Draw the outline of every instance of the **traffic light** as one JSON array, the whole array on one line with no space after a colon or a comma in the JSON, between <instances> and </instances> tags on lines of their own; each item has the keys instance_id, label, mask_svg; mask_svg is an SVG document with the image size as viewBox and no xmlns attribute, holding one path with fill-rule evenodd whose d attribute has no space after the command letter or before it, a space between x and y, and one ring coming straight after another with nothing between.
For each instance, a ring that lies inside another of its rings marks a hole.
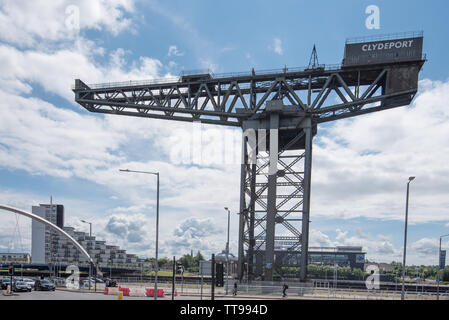
<instances>
[{"instance_id":1,"label":"traffic light","mask_svg":"<svg viewBox=\"0 0 449 320\"><path fill-rule=\"evenodd\" d=\"M224 285L224 268L223 264L216 264L216 286L219 287L223 287Z\"/></svg>"},{"instance_id":2,"label":"traffic light","mask_svg":"<svg viewBox=\"0 0 449 320\"><path fill-rule=\"evenodd\" d=\"M8 271L8 275L13 276L14 274L14 266L9 266Z\"/></svg>"},{"instance_id":3,"label":"traffic light","mask_svg":"<svg viewBox=\"0 0 449 320\"><path fill-rule=\"evenodd\" d=\"M182 274L184 273L184 266L182 264L178 263L177 266L177 273Z\"/></svg>"}]
</instances>

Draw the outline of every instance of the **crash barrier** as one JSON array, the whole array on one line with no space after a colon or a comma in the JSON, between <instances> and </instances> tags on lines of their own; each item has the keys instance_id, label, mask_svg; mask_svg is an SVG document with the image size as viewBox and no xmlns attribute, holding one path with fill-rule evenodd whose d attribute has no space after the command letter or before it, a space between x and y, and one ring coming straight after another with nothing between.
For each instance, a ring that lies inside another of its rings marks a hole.
<instances>
[{"instance_id":1,"label":"crash barrier","mask_svg":"<svg viewBox=\"0 0 449 320\"><path fill-rule=\"evenodd\" d=\"M130 296L137 297L145 297L146 295L146 293L145 288L138 287L136 288L130 288Z\"/></svg>"},{"instance_id":2,"label":"crash barrier","mask_svg":"<svg viewBox=\"0 0 449 320\"><path fill-rule=\"evenodd\" d=\"M146 289L146 296L149 297L154 297L154 289ZM157 297L165 297L164 292L164 290L162 289L157 289Z\"/></svg>"},{"instance_id":3,"label":"crash barrier","mask_svg":"<svg viewBox=\"0 0 449 320\"><path fill-rule=\"evenodd\" d=\"M154 297L154 289L138 288L124 288L106 287L104 291L105 296L106 295L116 295L121 292L123 296L147 297ZM165 297L164 290L165 289L157 289L157 297ZM175 290L175 296L177 296L177 290Z\"/></svg>"},{"instance_id":4,"label":"crash barrier","mask_svg":"<svg viewBox=\"0 0 449 320\"><path fill-rule=\"evenodd\" d=\"M108 295L106 294L117 295L119 291L119 289L117 287L105 287L104 294L105 294Z\"/></svg>"},{"instance_id":5,"label":"crash barrier","mask_svg":"<svg viewBox=\"0 0 449 320\"><path fill-rule=\"evenodd\" d=\"M130 288L118 288L118 292L119 291L123 293L123 296L129 296L130 294Z\"/></svg>"}]
</instances>

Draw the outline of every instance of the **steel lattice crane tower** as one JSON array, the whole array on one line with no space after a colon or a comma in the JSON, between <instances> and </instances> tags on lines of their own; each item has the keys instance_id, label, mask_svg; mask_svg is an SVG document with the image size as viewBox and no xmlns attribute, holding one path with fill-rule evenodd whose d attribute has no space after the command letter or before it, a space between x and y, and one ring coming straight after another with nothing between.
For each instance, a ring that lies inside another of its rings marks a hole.
<instances>
[{"instance_id":1,"label":"steel lattice crane tower","mask_svg":"<svg viewBox=\"0 0 449 320\"><path fill-rule=\"evenodd\" d=\"M238 252L238 277L242 278L245 271L251 279L254 275L263 275L265 280L272 280L274 272L286 261L275 261L277 243L282 243L288 246L286 258L295 257L299 260L301 281L305 281L307 277L312 153L312 140L319 124L407 105L411 103L418 90L418 75L425 61L422 54L423 32L380 37L347 40L342 65L319 65L314 47L313 60L308 67L267 71L214 75L209 72L182 73L179 78L158 80L88 85L76 78L74 87L75 101L90 112L222 125L243 128L243 134L241 174ZM256 261L262 261L263 270L256 271Z\"/></svg>"}]
</instances>

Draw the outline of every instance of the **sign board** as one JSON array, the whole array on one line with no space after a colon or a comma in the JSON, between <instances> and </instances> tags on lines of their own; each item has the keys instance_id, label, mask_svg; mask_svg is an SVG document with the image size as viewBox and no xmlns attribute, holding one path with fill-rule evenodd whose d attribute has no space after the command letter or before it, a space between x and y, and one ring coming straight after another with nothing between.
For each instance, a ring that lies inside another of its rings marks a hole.
<instances>
[{"instance_id":1,"label":"sign board","mask_svg":"<svg viewBox=\"0 0 449 320\"><path fill-rule=\"evenodd\" d=\"M356 263L364 263L365 261L365 256L362 254L357 254L356 257Z\"/></svg>"},{"instance_id":2,"label":"sign board","mask_svg":"<svg viewBox=\"0 0 449 320\"><path fill-rule=\"evenodd\" d=\"M407 61L416 61L422 59L423 37L418 37L388 40L354 43L347 43L345 47L345 54L343 62L343 67L375 64L388 63Z\"/></svg>"},{"instance_id":3,"label":"sign board","mask_svg":"<svg viewBox=\"0 0 449 320\"><path fill-rule=\"evenodd\" d=\"M200 261L199 264L199 274L203 276L208 276L212 275L212 262L210 261Z\"/></svg>"},{"instance_id":4,"label":"sign board","mask_svg":"<svg viewBox=\"0 0 449 320\"><path fill-rule=\"evenodd\" d=\"M441 250L440 255L440 269L444 269L445 267L446 254L446 250Z\"/></svg>"}]
</instances>

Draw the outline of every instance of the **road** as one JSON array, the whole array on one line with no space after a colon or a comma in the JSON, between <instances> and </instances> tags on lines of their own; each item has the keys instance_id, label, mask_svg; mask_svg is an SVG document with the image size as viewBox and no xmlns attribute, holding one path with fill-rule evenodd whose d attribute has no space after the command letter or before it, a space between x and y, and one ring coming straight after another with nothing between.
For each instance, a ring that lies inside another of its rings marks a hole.
<instances>
[{"instance_id":1,"label":"road","mask_svg":"<svg viewBox=\"0 0 449 320\"><path fill-rule=\"evenodd\" d=\"M3 294L7 291L1 291L0 296L0 301L5 300L118 300L117 295L105 295L101 293L77 292L73 292L64 290L57 290L55 291L43 291L21 292L14 293L14 296L7 296ZM123 300L143 300L154 301L154 298L150 297L137 297L123 296ZM175 296L175 300L201 300L200 296L183 296ZM248 297L229 297L226 299L238 299L242 300L251 299ZM158 298L158 300L171 300L171 296L167 296L163 298ZM223 300L224 298L216 295L216 300ZM210 297L203 297L203 300L210 300Z\"/></svg>"},{"instance_id":2,"label":"road","mask_svg":"<svg viewBox=\"0 0 449 320\"><path fill-rule=\"evenodd\" d=\"M304 296L290 295L286 298L281 298L280 296L268 295L255 295L241 294L235 297L231 296L215 295L215 300L329 300L327 299L336 300L389 300L399 300L401 295L395 294L371 294L355 293L349 294L346 292L337 292L335 295L322 292ZM6 291L0 291L0 301L21 300L118 300L118 295L105 295L100 292L95 293L89 292L71 291L67 289L58 289L54 291L49 292L45 291L37 291L16 293L12 296L5 295ZM174 300L210 300L210 296L190 295L177 295ZM417 300L435 300L436 296L422 296L408 295L406 299ZM123 296L122 300L141 300L154 301L154 297L141 297ZM158 300L171 300L171 295L169 294L163 298L158 297ZM440 300L448 300L448 296L440 296Z\"/></svg>"}]
</instances>

